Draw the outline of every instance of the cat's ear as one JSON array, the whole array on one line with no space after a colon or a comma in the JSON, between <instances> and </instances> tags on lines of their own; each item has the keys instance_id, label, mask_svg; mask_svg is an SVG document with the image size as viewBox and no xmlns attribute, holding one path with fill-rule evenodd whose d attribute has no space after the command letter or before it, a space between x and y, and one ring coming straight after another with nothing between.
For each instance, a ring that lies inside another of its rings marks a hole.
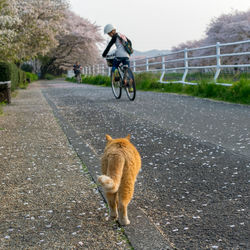
<instances>
[{"instance_id":1,"label":"cat's ear","mask_svg":"<svg viewBox=\"0 0 250 250\"><path fill-rule=\"evenodd\" d=\"M131 135L129 133L126 138L126 139L130 141L130 139Z\"/></svg>"},{"instance_id":2,"label":"cat's ear","mask_svg":"<svg viewBox=\"0 0 250 250\"><path fill-rule=\"evenodd\" d=\"M112 140L112 137L110 135L106 134L106 140L108 141Z\"/></svg>"}]
</instances>

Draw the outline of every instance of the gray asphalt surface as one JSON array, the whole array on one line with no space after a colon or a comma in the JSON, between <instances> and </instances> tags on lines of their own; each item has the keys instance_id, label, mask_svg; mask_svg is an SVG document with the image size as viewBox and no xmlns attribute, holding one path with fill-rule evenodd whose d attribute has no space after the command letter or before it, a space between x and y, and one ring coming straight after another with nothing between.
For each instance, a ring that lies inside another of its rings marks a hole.
<instances>
[{"instance_id":1,"label":"gray asphalt surface","mask_svg":"<svg viewBox=\"0 0 250 250\"><path fill-rule=\"evenodd\" d=\"M30 84L26 90L18 90L17 96L12 98L12 103L3 107L3 115L0 115L0 250L41 249L118 249L131 249L129 242L115 222L107 221L108 210L89 173L78 156L62 130L51 109L41 92L42 85L40 81Z\"/></svg>"},{"instance_id":2,"label":"gray asphalt surface","mask_svg":"<svg viewBox=\"0 0 250 250\"><path fill-rule=\"evenodd\" d=\"M249 212L250 128L250 107L164 93L138 92L135 102L130 102L124 94L120 100L115 100L112 94L111 89L87 85L80 85L68 83L62 81L45 83L43 93L59 120L69 140L81 158L86 164L94 179L96 175L100 174L100 164L99 160L105 145L105 134L109 133L113 137L123 137L130 133L133 142L142 156L142 170L138 176L134 198L129 209L129 213L132 224L124 229L135 249L161 249L166 249L170 246L179 249L250 249L249 236ZM146 221L143 225L141 218ZM153 237L150 235L150 226Z\"/></svg>"}]
</instances>

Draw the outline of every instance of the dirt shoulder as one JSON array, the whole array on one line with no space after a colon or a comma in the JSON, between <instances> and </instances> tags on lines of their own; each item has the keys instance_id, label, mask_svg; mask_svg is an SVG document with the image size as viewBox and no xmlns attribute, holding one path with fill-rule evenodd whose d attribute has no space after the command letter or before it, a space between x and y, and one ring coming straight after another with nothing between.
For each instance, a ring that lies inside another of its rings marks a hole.
<instances>
[{"instance_id":1,"label":"dirt shoulder","mask_svg":"<svg viewBox=\"0 0 250 250\"><path fill-rule=\"evenodd\" d=\"M20 90L17 97L13 98L11 104L4 107L4 115L0 117L0 202L0 249L53 249L57 248L68 249L82 248L87 249L131 249L119 227L114 223L106 221L108 211L104 202L94 183L70 144L54 116L50 107L41 93L42 85L39 81L30 85L27 90Z\"/></svg>"}]
</instances>

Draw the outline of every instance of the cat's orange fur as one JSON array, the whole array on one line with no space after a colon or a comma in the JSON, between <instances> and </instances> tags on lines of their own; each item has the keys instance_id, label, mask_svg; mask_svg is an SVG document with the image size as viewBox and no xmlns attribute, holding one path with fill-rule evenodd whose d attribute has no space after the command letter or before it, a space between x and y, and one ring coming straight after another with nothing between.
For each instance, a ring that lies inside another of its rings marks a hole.
<instances>
[{"instance_id":1,"label":"cat's orange fur","mask_svg":"<svg viewBox=\"0 0 250 250\"><path fill-rule=\"evenodd\" d=\"M102 175L98 177L98 181L102 186L105 191L110 210L110 218L117 219L121 225L126 225L130 224L127 213L127 207L133 196L134 190L134 186L136 179L138 173L141 167L141 159L140 155L137 150L134 146L130 141L130 134L126 138L112 139L110 135L106 135L107 142L102 159Z\"/></svg>"}]
</instances>

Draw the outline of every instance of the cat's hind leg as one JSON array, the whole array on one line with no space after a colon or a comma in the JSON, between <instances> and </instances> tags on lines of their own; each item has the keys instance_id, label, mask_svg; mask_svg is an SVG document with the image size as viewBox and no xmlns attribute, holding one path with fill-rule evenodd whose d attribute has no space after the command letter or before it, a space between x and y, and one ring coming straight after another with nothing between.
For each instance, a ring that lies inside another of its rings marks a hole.
<instances>
[{"instance_id":1,"label":"cat's hind leg","mask_svg":"<svg viewBox=\"0 0 250 250\"><path fill-rule=\"evenodd\" d=\"M118 220L121 225L129 225L130 223L130 222L127 215L127 208L128 204L123 203L119 203L118 208L119 219Z\"/></svg>"},{"instance_id":2,"label":"cat's hind leg","mask_svg":"<svg viewBox=\"0 0 250 250\"><path fill-rule=\"evenodd\" d=\"M132 194L126 193L122 193L118 192L119 199L118 204L118 215L119 219L118 220L121 225L129 225L130 223L129 218L128 220L127 209L129 203L132 198Z\"/></svg>"},{"instance_id":3,"label":"cat's hind leg","mask_svg":"<svg viewBox=\"0 0 250 250\"><path fill-rule=\"evenodd\" d=\"M109 207L110 215L110 219L115 220L118 218L118 213L117 209L118 201L118 197L117 193L108 193L107 191L106 195L106 199L107 197Z\"/></svg>"}]
</instances>

